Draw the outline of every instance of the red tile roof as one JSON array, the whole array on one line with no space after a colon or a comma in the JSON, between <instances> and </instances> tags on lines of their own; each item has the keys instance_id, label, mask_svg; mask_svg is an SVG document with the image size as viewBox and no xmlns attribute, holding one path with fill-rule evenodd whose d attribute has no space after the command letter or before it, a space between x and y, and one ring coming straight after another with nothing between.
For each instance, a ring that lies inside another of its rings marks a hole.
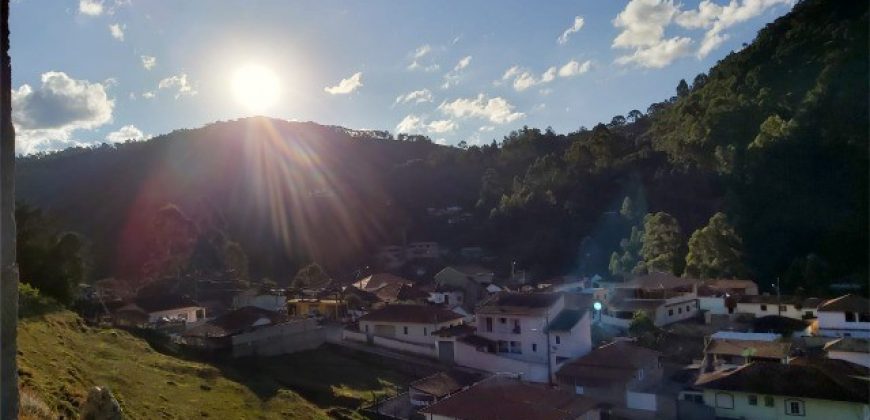
<instances>
[{"instance_id":1,"label":"red tile roof","mask_svg":"<svg viewBox=\"0 0 870 420\"><path fill-rule=\"evenodd\" d=\"M853 294L849 294L826 301L817 307L819 312L870 312L870 300Z\"/></svg>"},{"instance_id":2,"label":"red tile roof","mask_svg":"<svg viewBox=\"0 0 870 420\"><path fill-rule=\"evenodd\" d=\"M371 312L361 317L359 321L371 321L394 322L412 323L427 324L440 323L457 320L463 318L463 316L452 311L437 307L426 305L415 305L393 304Z\"/></svg>"},{"instance_id":3,"label":"red tile roof","mask_svg":"<svg viewBox=\"0 0 870 420\"><path fill-rule=\"evenodd\" d=\"M494 376L478 383L463 391L459 392L423 409L420 413L470 420L551 420L574 419L595 408L599 404L590 398L576 395L568 391L549 388L542 384L533 384L502 376Z\"/></svg>"}]
</instances>

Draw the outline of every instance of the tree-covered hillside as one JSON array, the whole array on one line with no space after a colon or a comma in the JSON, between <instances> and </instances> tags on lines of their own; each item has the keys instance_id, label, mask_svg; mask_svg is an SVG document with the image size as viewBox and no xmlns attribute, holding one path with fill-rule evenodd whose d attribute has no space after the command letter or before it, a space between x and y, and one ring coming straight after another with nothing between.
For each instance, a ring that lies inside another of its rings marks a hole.
<instances>
[{"instance_id":1,"label":"tree-covered hillside","mask_svg":"<svg viewBox=\"0 0 870 420\"><path fill-rule=\"evenodd\" d=\"M340 279L369 261L377 246L416 240L436 240L452 247L483 246L497 256L494 269L506 273L513 261L537 278L564 273L622 275L652 269L703 276L751 276L765 285L782 276L785 287L825 293L827 284L852 277L866 283L868 262L868 18L866 2L807 0L761 31L754 43L726 57L708 72L676 83L675 96L642 110L631 110L605 124L565 134L525 127L485 146L443 147L418 136L399 136L259 118L217 123L196 130L181 130L147 141L21 158L18 168L19 199L53 214L67 227L85 235L92 243L95 276L139 277L179 275L217 267L257 279L289 280L297 268L315 260ZM426 209L458 205L473 213L453 223L429 215Z\"/></svg>"}]
</instances>

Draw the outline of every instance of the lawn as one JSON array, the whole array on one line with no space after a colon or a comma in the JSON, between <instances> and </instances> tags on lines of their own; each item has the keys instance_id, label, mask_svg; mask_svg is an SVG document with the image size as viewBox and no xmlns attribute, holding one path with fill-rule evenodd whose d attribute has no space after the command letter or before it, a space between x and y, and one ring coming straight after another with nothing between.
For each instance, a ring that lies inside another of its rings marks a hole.
<instances>
[{"instance_id":1,"label":"lawn","mask_svg":"<svg viewBox=\"0 0 870 420\"><path fill-rule=\"evenodd\" d=\"M132 419L147 418L183 419L200 418L227 418L242 419L358 417L357 408L372 397L392 391L394 384L406 384L410 378L394 371L376 361L343 354L329 347L294 355L255 360L236 361L212 365L173 357L155 351L143 340L122 330L89 328L72 312L60 311L22 320L19 324L19 367L21 386L42 399L55 414L75 418L88 388L95 385L108 386L119 401L127 417Z\"/></svg>"}]
</instances>

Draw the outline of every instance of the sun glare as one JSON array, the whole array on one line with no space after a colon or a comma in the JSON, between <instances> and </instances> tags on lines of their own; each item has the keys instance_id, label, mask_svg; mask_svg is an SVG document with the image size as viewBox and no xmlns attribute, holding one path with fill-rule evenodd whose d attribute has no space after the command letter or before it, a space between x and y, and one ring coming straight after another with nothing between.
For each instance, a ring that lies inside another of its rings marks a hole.
<instances>
[{"instance_id":1,"label":"sun glare","mask_svg":"<svg viewBox=\"0 0 870 420\"><path fill-rule=\"evenodd\" d=\"M250 64L236 70L232 79L232 87L234 95L237 101L251 112L261 112L266 110L275 104L279 96L281 85L280 81L276 73L269 68L258 64Z\"/></svg>"}]
</instances>

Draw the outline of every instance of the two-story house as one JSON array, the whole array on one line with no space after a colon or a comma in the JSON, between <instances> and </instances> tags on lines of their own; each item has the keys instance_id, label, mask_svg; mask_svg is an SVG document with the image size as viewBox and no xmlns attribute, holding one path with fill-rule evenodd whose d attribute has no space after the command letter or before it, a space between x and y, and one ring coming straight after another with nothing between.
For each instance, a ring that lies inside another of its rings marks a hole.
<instances>
[{"instance_id":1,"label":"two-story house","mask_svg":"<svg viewBox=\"0 0 870 420\"><path fill-rule=\"evenodd\" d=\"M590 316L586 310L566 308L564 295L555 293L499 293L483 301L476 311L476 333L455 340L455 363L492 372L509 372L522 375L524 379L537 382L550 382L553 373L564 363L588 353L591 349Z\"/></svg>"},{"instance_id":2,"label":"two-story house","mask_svg":"<svg viewBox=\"0 0 870 420\"><path fill-rule=\"evenodd\" d=\"M837 337L851 337L870 338L870 300L854 294L848 294L837 298L828 300L819 305L817 312L818 321L817 334L822 336Z\"/></svg>"},{"instance_id":3,"label":"two-story house","mask_svg":"<svg viewBox=\"0 0 870 420\"><path fill-rule=\"evenodd\" d=\"M416 343L434 345L435 340L431 333L441 329L463 324L462 315L439 307L424 305L416 305L394 304L370 312L359 319L359 331L370 337L380 337L402 341Z\"/></svg>"},{"instance_id":4,"label":"two-story house","mask_svg":"<svg viewBox=\"0 0 870 420\"><path fill-rule=\"evenodd\" d=\"M796 319L809 319L815 317L817 308L821 300L817 298L805 298L789 295L775 296L777 295L745 295L739 297L737 303L735 312L739 314L749 314L753 315L757 318L773 315Z\"/></svg>"},{"instance_id":5,"label":"two-story house","mask_svg":"<svg viewBox=\"0 0 870 420\"><path fill-rule=\"evenodd\" d=\"M654 393L661 384L663 371L660 359L662 354L627 341L615 341L602 346L581 357L562 366L556 374L558 381L564 388L572 390L577 394L614 405L614 414L621 413L627 418L635 418L631 410L643 410L647 415L657 410L659 397Z\"/></svg>"}]
</instances>

